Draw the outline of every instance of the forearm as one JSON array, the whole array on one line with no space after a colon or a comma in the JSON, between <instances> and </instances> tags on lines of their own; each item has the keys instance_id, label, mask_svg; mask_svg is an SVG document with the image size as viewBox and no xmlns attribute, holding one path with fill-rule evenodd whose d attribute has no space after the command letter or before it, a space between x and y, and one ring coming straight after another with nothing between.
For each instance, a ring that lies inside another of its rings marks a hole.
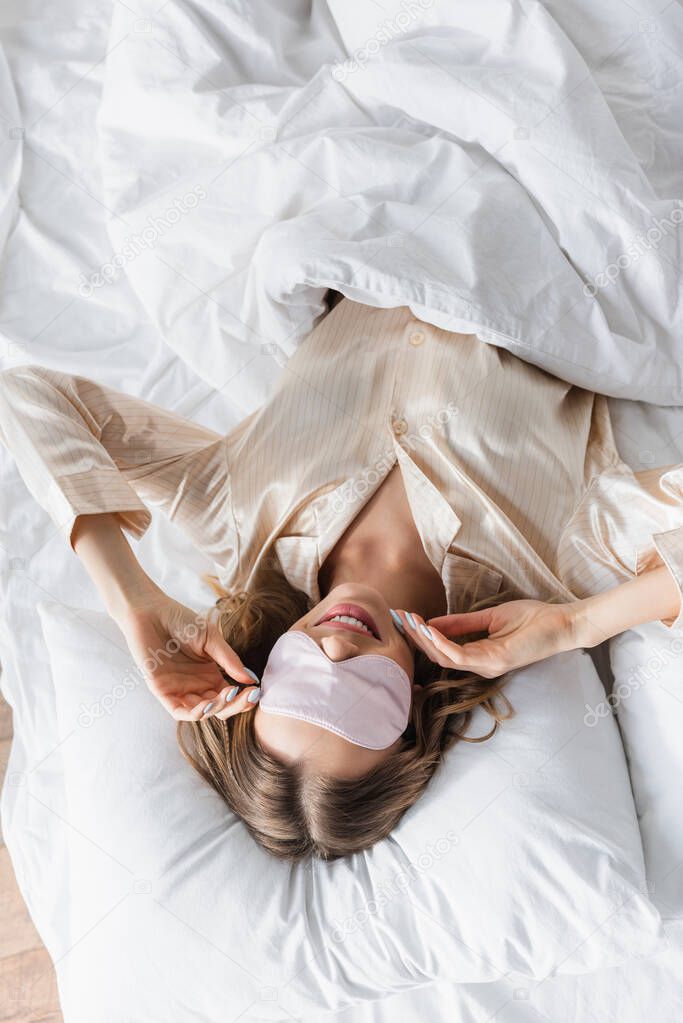
<instances>
[{"instance_id":1,"label":"forearm","mask_svg":"<svg viewBox=\"0 0 683 1023\"><path fill-rule=\"evenodd\" d=\"M74 549L101 596L109 613L115 620L120 621L133 611L142 607L161 592L139 564L117 521L116 515L109 513L87 515L79 515L75 523L72 535L72 543Z\"/></svg>"},{"instance_id":2,"label":"forearm","mask_svg":"<svg viewBox=\"0 0 683 1023\"><path fill-rule=\"evenodd\" d=\"M681 595L678 586L666 566L660 566L650 571L644 572L631 580L603 593L581 600L569 606L577 647L591 647L628 629L647 622L677 618L680 609Z\"/></svg>"}]
</instances>

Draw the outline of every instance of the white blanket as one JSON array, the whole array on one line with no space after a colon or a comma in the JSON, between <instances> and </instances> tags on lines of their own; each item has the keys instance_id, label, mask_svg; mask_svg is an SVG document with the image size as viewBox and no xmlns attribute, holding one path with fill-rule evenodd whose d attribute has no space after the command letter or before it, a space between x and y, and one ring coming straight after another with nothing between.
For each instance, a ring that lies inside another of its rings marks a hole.
<instances>
[{"instance_id":1,"label":"white blanket","mask_svg":"<svg viewBox=\"0 0 683 1023\"><path fill-rule=\"evenodd\" d=\"M261 400L264 386L319 317L327 286L374 305L410 305L416 315L446 328L470 331L584 387L666 405L683 403L681 264L683 137L680 96L683 17L677 4L646 4L641 14L617 0L602 4L599 15L583 0L559 7L520 0L403 0L383 6L335 0L350 57L322 2L283 5L276 0L172 0L156 12L157 0L141 0L134 13L123 3L114 8L99 129L114 264L83 277L83 290L95 289L120 265L170 345L213 386L234 386L244 412Z\"/></svg>"},{"instance_id":2,"label":"white blanket","mask_svg":"<svg viewBox=\"0 0 683 1023\"><path fill-rule=\"evenodd\" d=\"M224 168L230 158L227 122L236 116L233 101L257 103L258 87L216 92L211 83L260 82L264 108L308 79L324 59L333 64L347 55L333 27L315 7L318 29L305 24L305 5L250 6L252 29L224 4L210 17L170 3L147 25L143 16L128 37L108 21L123 10L105 0L68 0L47 7L41 0L5 0L1 32L19 102L18 114L10 83L2 81L1 193L9 229L16 210L22 139L8 135L17 115L24 137L21 207L3 253L0 312L1 365L30 361L89 375L197 418L216 429L227 429L279 370L275 356L262 352L234 386L213 392L225 379L211 373L211 358L240 360L227 310L244 317L259 279L245 270L232 290L234 309L220 298L220 288L229 289L231 237L255 215L244 204L261 187L255 172L243 194L234 193L234 214L213 206L202 224L208 283L222 283L212 298L157 259L171 263L169 249L156 246L157 289L139 290L135 262L112 283L79 295L84 278L112 258L112 246L105 231L109 200L102 189L101 170L112 166L109 146L104 160L96 142L95 117L102 116L101 87L127 49L157 40L155 61L148 64L145 97L136 92L135 78L119 82L121 115L118 181L108 178L109 194L127 191L128 206L135 207L136 168L155 165L148 191L180 198L186 193L179 173L192 155L199 169L212 167L219 146L225 146ZM578 98L596 82L626 145L660 198L680 193L683 123L680 113L680 8L639 0L639 12L618 0L590 6L585 0L557 0L544 5L583 57L585 82L573 77L564 86ZM3 688L17 710L18 749L33 768L41 762L52 724L47 650L35 620L35 603L48 598L91 608L100 606L71 553L21 483L10 460L0 450L0 652L4 666ZM428 989L340 1014L338 1023L365 1023L424 1018L436 1021L536 1023L543 1019L573 1023L676 1023L682 996L683 932L672 924L668 954L582 977L549 978L541 989L521 988L511 997L507 982ZM41 935L52 950L68 949L61 966L66 971L93 934L65 935L68 893L50 880L60 874L57 850L70 828L55 799L59 752L39 765L49 809L36 802L26 818L17 812L19 790L9 782L3 796L3 830L22 890ZM638 369L622 355L635 349L624 332L599 348L605 390L613 392L649 380L662 390L676 387L670 334L651 321L648 287L656 252L640 258L625 275L641 296L613 314L641 321L643 356ZM683 458L683 410L613 401L619 450L636 469ZM140 552L146 569L176 597L197 605L208 598L198 579L205 566L164 521L156 521ZM298 223L295 162L280 152L277 181L252 235L264 239L257 256L273 251L271 280L297 266L294 247L285 259L267 226L283 215ZM335 13L351 52L371 43L379 21L397 19L392 7L338 0ZM285 290L282 304L272 288L261 295L268 317L315 318L322 287L314 280ZM159 323L176 322L186 301L185 328L168 332L174 347L202 369L202 381L164 343L128 286L129 278ZM388 243L380 252L405 267L404 288L424 260L412 238L408 250ZM141 111L128 104L130 136L125 134L124 102L129 87L136 103L157 104L158 118L147 117L149 133L142 141L135 129ZM181 243L184 215L167 238L179 259L195 260L198 236ZM383 215L391 196L377 165L370 213ZM332 151L329 168L324 154L312 172L329 178L320 195L332 202L337 181ZM358 212L352 192L337 197L350 235ZM381 271L370 266L362 272L388 305L391 300ZM267 48L271 17L283 34L283 52ZM221 18L230 11L240 41L230 41ZM582 341L569 336L567 375ZM438 161L427 167L432 193L439 183ZM340 241L327 236L328 266ZM364 150L349 137L345 146L359 159ZM512 24L507 8L492 28ZM572 223L583 220L583 200L575 206ZM429 130L406 121L427 143ZM373 253L371 225L364 242L368 255ZM254 243L237 266L248 267ZM332 135L322 154L341 142ZM655 353L652 331L663 341ZM428 213L446 193L435 194ZM309 145L317 145L313 120ZM596 151L604 143L595 129ZM174 24L182 33L171 42Z\"/></svg>"}]
</instances>

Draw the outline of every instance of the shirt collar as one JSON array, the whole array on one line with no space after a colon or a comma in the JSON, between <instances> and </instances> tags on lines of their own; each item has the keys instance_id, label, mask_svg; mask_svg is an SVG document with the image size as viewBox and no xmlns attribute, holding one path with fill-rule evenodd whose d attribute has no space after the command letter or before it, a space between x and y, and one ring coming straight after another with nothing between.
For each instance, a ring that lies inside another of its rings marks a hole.
<instances>
[{"instance_id":1,"label":"shirt collar","mask_svg":"<svg viewBox=\"0 0 683 1023\"><path fill-rule=\"evenodd\" d=\"M437 488L420 469L402 446L392 438L393 448L389 448L384 459L373 463L372 469L344 482L338 487L314 501L315 535L295 533L280 536L275 540L274 547L286 578L292 586L304 592L315 605L321 598L318 581L320 567L341 536L379 487L392 467L398 462L417 529L428 557L441 576L446 590L449 612L451 607L452 574L449 569L448 550L460 528L462 522Z\"/></svg>"}]
</instances>

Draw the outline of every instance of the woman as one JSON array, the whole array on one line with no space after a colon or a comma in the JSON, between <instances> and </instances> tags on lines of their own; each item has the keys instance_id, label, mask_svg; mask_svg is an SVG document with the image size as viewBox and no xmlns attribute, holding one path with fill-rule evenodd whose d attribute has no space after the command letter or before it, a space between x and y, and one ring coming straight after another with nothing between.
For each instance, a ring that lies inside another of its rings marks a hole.
<instances>
[{"instance_id":1,"label":"woman","mask_svg":"<svg viewBox=\"0 0 683 1023\"><path fill-rule=\"evenodd\" d=\"M490 735L510 709L501 693L504 672L564 650L593 645L636 624L658 619L676 629L683 624L683 466L636 475L618 458L605 398L569 385L493 346L422 323L407 308L373 309L344 300L332 310L291 359L272 398L225 438L156 407L82 379L36 368L17 368L0 377L0 432L30 489L69 539L123 633L153 692L179 723L180 747L262 844L276 855L296 860L312 853L330 859L366 848L387 835L423 791L450 744L467 730L473 709L480 705L493 719ZM220 596L216 613L203 618L167 597L141 570L123 533L139 538L150 522L149 506L160 507L215 561ZM470 634L484 634L472 643L454 642ZM501 604L503 589L517 599Z\"/></svg>"}]
</instances>

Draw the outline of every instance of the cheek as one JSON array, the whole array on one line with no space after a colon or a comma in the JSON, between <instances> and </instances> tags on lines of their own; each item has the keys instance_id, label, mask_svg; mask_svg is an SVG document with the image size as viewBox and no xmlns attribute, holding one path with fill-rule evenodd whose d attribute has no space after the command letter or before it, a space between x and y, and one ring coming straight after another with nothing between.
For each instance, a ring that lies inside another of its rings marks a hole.
<instances>
[{"instance_id":1,"label":"cheek","mask_svg":"<svg viewBox=\"0 0 683 1023\"><path fill-rule=\"evenodd\" d=\"M299 619L290 627L290 631L305 631L307 626L315 624L322 615L324 610L321 604L318 604L311 608Z\"/></svg>"},{"instance_id":2,"label":"cheek","mask_svg":"<svg viewBox=\"0 0 683 1023\"><path fill-rule=\"evenodd\" d=\"M415 649L406 642L401 642L401 654L402 658L400 666L406 670L412 679L415 672Z\"/></svg>"},{"instance_id":3,"label":"cheek","mask_svg":"<svg viewBox=\"0 0 683 1023\"><path fill-rule=\"evenodd\" d=\"M415 661L412 649L408 647L405 643L401 643L399 647L392 650L390 655L406 672L412 682L414 675L414 669Z\"/></svg>"}]
</instances>

